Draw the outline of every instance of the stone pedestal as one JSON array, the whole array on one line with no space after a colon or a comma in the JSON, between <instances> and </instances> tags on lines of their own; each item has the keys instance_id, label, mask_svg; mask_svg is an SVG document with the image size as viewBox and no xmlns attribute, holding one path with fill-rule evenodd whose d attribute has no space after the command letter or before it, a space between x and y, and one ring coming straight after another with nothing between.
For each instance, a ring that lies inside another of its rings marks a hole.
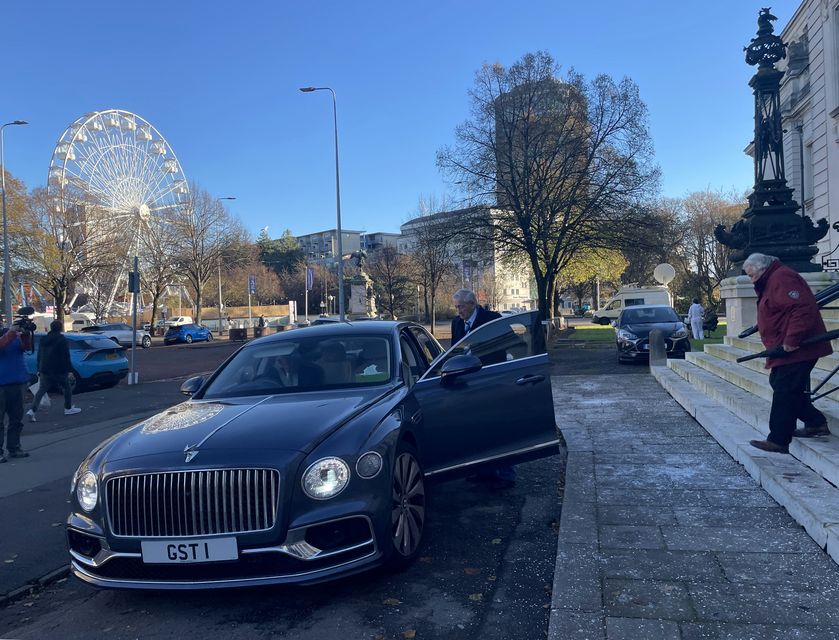
<instances>
[{"instance_id":1,"label":"stone pedestal","mask_svg":"<svg viewBox=\"0 0 839 640\"><path fill-rule=\"evenodd\" d=\"M372 281L366 273L362 272L358 275L350 280L349 315L357 317L361 316L371 318L376 317L377 311L375 297L372 292Z\"/></svg>"},{"instance_id":2,"label":"stone pedestal","mask_svg":"<svg viewBox=\"0 0 839 640\"><path fill-rule=\"evenodd\" d=\"M727 328L725 335L735 337L745 329L757 323L756 309L757 297L751 280L744 275L724 279L720 284L721 296L725 301L725 309ZM815 293L827 287L839 282L839 273L813 272L800 274L810 286L811 290Z\"/></svg>"}]
</instances>

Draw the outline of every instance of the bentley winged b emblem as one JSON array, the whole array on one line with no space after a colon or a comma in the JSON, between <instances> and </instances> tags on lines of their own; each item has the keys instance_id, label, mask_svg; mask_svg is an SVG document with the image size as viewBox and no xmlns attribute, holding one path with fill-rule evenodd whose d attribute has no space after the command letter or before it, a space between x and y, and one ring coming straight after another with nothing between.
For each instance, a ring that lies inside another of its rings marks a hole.
<instances>
[{"instance_id":1,"label":"bentley winged b emblem","mask_svg":"<svg viewBox=\"0 0 839 640\"><path fill-rule=\"evenodd\" d=\"M199 451L196 447L199 445L187 445L184 449L185 458L185 462L188 463L192 461L197 455L198 455Z\"/></svg>"}]
</instances>

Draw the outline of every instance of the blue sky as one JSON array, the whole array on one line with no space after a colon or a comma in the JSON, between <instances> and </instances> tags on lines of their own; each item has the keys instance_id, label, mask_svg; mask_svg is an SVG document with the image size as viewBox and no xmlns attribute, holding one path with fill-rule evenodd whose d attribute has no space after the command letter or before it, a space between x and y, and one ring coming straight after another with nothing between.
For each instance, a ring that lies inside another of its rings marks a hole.
<instances>
[{"instance_id":1,"label":"blue sky","mask_svg":"<svg viewBox=\"0 0 839 640\"><path fill-rule=\"evenodd\" d=\"M351 230L394 231L417 211L418 197L454 193L435 167L436 150L453 142L454 128L469 116L468 94L476 71L486 62L510 65L526 53L546 49L565 67L573 67L588 77L600 73L633 78L649 108L651 131L662 171L664 196L680 196L703 188L748 190L752 185L752 162L742 151L752 137L752 97L747 83L754 70L745 64L742 49L756 32L756 17L765 0L708 0L700 4L668 0L519 0L450 0L446 2L249 1L147 0L140 2L4 1L0 31L4 72L0 86L0 122L25 118L31 125L6 129L6 168L32 187L45 184L54 144L68 124L86 112L114 108L135 112L153 124L169 141L188 176L216 196L235 196L229 207L255 236L266 224L272 237L289 228L297 235L335 227L334 157L331 98L327 92L302 94L301 86L330 86L337 92L343 227ZM771 4L778 34L798 7L798 1L780 0Z\"/></svg>"}]
</instances>

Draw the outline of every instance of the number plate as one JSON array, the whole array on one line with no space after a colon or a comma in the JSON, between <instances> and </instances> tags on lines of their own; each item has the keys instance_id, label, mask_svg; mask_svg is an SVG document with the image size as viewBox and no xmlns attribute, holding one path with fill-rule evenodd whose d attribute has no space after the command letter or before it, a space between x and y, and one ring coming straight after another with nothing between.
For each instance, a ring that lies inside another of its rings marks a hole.
<instances>
[{"instance_id":1,"label":"number plate","mask_svg":"<svg viewBox=\"0 0 839 640\"><path fill-rule=\"evenodd\" d=\"M165 564L174 563L195 563L234 560L238 559L238 551L236 537L228 538L146 541L141 541L142 556L145 563Z\"/></svg>"}]
</instances>

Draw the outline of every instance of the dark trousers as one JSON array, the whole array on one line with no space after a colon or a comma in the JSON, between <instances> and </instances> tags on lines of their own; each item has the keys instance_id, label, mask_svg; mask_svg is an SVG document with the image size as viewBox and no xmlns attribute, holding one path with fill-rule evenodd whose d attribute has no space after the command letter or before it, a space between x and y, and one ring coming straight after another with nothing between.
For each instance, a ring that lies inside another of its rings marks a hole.
<instances>
[{"instance_id":1,"label":"dark trousers","mask_svg":"<svg viewBox=\"0 0 839 640\"><path fill-rule=\"evenodd\" d=\"M12 384L10 385L0 385L0 420L8 416L8 421L6 425L5 444L6 451L12 451L20 449L20 437L23 425L24 390L25 384Z\"/></svg>"},{"instance_id":2,"label":"dark trousers","mask_svg":"<svg viewBox=\"0 0 839 640\"><path fill-rule=\"evenodd\" d=\"M816 363L816 359L787 365L776 366L771 369L769 380L773 393L769 422L770 433L767 439L779 445L788 446L792 439L792 435L796 427L796 420L801 419L806 427L816 427L826 423L825 416L812 405L809 393L809 384L810 374Z\"/></svg>"},{"instance_id":3,"label":"dark trousers","mask_svg":"<svg viewBox=\"0 0 839 640\"><path fill-rule=\"evenodd\" d=\"M39 388L34 398L31 410L36 413L43 397L49 389L56 387L62 389L64 396L64 408L69 410L72 406L72 393L69 382L67 373L59 374L55 374L39 373Z\"/></svg>"}]
</instances>

